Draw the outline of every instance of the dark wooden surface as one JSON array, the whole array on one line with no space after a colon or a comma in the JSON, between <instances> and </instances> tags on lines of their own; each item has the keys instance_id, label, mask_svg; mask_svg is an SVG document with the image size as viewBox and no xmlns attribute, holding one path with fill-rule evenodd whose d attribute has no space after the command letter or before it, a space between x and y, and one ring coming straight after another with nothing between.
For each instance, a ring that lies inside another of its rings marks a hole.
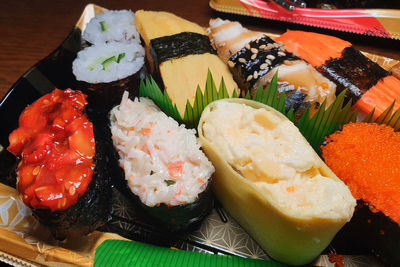
<instances>
[{"instance_id":1,"label":"dark wooden surface","mask_svg":"<svg viewBox=\"0 0 400 267\"><path fill-rule=\"evenodd\" d=\"M65 1L59 0L0 0L0 100L4 96L14 82L32 66L53 51L64 40L79 18L86 4L94 3L109 9L130 9L134 11L138 9L169 11L203 26L207 26L209 18L218 16L230 19L239 20L247 27L273 33L282 33L288 28L292 29L313 30L338 36L354 43L357 48L370 52L394 58L400 60L400 41L378 38L374 38L338 32L267 20L225 14L214 11L210 8L207 0L194 0L190 1L174 0L161 1L157 0L102 0L98 1L74 0Z\"/></svg>"}]
</instances>

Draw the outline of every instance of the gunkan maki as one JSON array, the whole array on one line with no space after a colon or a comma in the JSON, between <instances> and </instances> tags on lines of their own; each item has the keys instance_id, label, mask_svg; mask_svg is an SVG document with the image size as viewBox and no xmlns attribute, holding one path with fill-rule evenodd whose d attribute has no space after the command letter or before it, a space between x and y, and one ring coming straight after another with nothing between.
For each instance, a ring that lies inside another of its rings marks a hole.
<instances>
[{"instance_id":1,"label":"gunkan maki","mask_svg":"<svg viewBox=\"0 0 400 267\"><path fill-rule=\"evenodd\" d=\"M156 225L170 232L186 231L195 227L210 212L212 205L211 176L214 171L214 167L201 150L193 129L187 129L165 114L148 98L137 98L133 101L128 98L129 93L125 92L120 105L112 109L110 113L112 140L119 155L119 164L124 171L125 180L133 198L145 211Z\"/></svg>"},{"instance_id":2,"label":"gunkan maki","mask_svg":"<svg viewBox=\"0 0 400 267\"><path fill-rule=\"evenodd\" d=\"M88 118L85 112L85 108L88 104L83 93L69 89L63 90L55 89L54 91L41 97L22 112L19 118L19 127L10 134L8 150L20 159L16 170L17 180L17 188L24 203L31 208L35 217L43 224L48 226L56 239L62 240L70 236L86 234L101 226L108 220L110 192L110 178L105 167L105 157L100 139L99 131Z\"/></svg>"}]
</instances>

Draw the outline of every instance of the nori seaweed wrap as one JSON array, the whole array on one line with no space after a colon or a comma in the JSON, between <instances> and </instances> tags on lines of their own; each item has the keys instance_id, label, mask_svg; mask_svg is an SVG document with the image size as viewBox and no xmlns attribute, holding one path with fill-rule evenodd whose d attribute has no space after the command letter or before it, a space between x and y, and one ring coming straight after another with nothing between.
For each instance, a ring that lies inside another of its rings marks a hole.
<instances>
[{"instance_id":1,"label":"nori seaweed wrap","mask_svg":"<svg viewBox=\"0 0 400 267\"><path fill-rule=\"evenodd\" d=\"M371 252L386 264L389 266L399 266L400 262L400 254L397 252L400 245L400 228L398 224L389 217L374 208L371 204L362 200L357 200L357 204L354 215L350 222L344 226L334 239L332 243L338 253L348 253L349 251L353 254L367 254Z\"/></svg>"},{"instance_id":2,"label":"nori seaweed wrap","mask_svg":"<svg viewBox=\"0 0 400 267\"><path fill-rule=\"evenodd\" d=\"M347 99L352 99L354 103L364 95L369 89L377 84L379 80L391 74L390 73L368 58L363 55L352 46L343 49L341 58L332 58L326 61L324 65L319 66L317 69L328 78L337 84L337 94L347 89L346 95Z\"/></svg>"},{"instance_id":3,"label":"nori seaweed wrap","mask_svg":"<svg viewBox=\"0 0 400 267\"><path fill-rule=\"evenodd\" d=\"M212 72L217 88L219 88L222 78L229 95L233 94L237 87L227 66L219 58L210 43L205 29L197 24L184 19L168 12L163 12L139 10L135 13L135 25L142 38L146 47L146 57L149 64L152 75L157 83L167 94L173 105L175 105L182 118L184 117L187 102L193 105L196 93L198 87L203 91L206 81L208 72Z\"/></svg>"},{"instance_id":4,"label":"nori seaweed wrap","mask_svg":"<svg viewBox=\"0 0 400 267\"><path fill-rule=\"evenodd\" d=\"M105 152L100 128L91 123L84 112L87 104L85 97L81 92L68 89L63 91L56 89L51 93L43 96L23 111L19 119L19 127L9 135L10 145L7 149L15 155L20 158L16 172L17 176L17 188L24 203L32 208L33 214L42 224L48 226L56 239L62 240L70 236L77 236L91 232L109 220L111 189L111 180L106 165L108 160ZM93 116L89 111L88 116Z\"/></svg>"},{"instance_id":5,"label":"nori seaweed wrap","mask_svg":"<svg viewBox=\"0 0 400 267\"><path fill-rule=\"evenodd\" d=\"M183 232L196 227L211 210L213 201L211 187L211 178L214 168L201 150L195 136L195 129L188 130L166 115L149 99L145 98L130 100L125 92L120 105L112 109L110 113L112 139L119 158L119 165L123 170L120 186L121 191L136 202L152 219L152 223L169 232Z\"/></svg>"}]
</instances>

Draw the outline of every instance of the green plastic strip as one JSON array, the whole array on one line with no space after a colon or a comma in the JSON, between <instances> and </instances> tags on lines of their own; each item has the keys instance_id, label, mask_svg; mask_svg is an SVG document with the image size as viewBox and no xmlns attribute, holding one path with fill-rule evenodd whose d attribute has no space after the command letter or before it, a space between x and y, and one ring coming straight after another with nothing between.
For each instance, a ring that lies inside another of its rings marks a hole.
<instances>
[{"instance_id":1,"label":"green plastic strip","mask_svg":"<svg viewBox=\"0 0 400 267\"><path fill-rule=\"evenodd\" d=\"M182 266L210 267L214 266L223 267L239 266L250 267L275 267L288 266L272 261L267 261L255 259L243 258L235 256L225 256L173 249L166 248L133 241L115 240L106 240L96 249L94 267L103 266L115 266L156 267L178 267Z\"/></svg>"}]
</instances>

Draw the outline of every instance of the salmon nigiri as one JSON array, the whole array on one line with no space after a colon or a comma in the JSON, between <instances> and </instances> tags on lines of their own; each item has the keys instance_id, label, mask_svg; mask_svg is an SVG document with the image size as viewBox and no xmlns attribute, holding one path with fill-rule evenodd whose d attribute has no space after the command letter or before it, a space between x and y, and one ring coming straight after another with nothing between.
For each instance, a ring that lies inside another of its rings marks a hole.
<instances>
[{"instance_id":1,"label":"salmon nigiri","mask_svg":"<svg viewBox=\"0 0 400 267\"><path fill-rule=\"evenodd\" d=\"M358 51L348 42L335 37L317 33L298 31L288 31L276 39L284 44L288 50L308 62L324 75L332 81L336 83L338 93L345 89L349 89L346 94L348 98L353 100L360 111L366 114L375 109L374 117L379 116L396 99L394 109L400 108L400 80L395 77Z\"/></svg>"},{"instance_id":2,"label":"salmon nigiri","mask_svg":"<svg viewBox=\"0 0 400 267\"><path fill-rule=\"evenodd\" d=\"M233 22L218 18L210 20L209 36L212 38L212 42L222 60L227 63L241 91L241 97L245 96L249 91L252 96L260 86L267 87L276 71L278 70L278 89L279 93L286 92L286 106L287 110L292 107L294 108L296 117L302 113L306 107L311 106L311 113L315 112L325 99L328 106L334 101L336 86L312 67L311 65L286 50L282 43L274 41L263 33L249 30L245 28L238 22Z\"/></svg>"}]
</instances>

